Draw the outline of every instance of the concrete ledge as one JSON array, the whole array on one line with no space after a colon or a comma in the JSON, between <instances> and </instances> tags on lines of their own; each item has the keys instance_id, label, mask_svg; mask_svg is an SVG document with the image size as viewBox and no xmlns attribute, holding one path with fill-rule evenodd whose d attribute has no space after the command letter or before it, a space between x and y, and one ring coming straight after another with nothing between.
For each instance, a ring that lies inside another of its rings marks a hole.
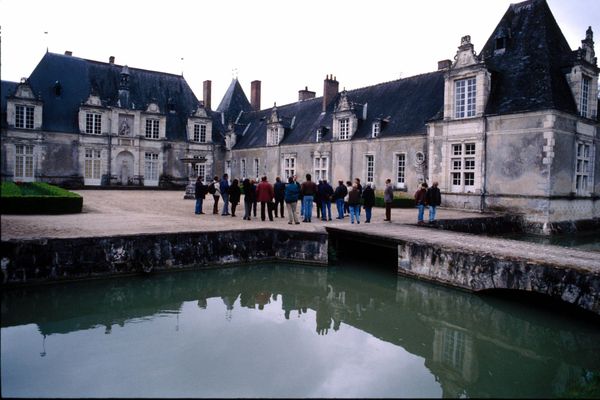
<instances>
[{"instance_id":1,"label":"concrete ledge","mask_svg":"<svg viewBox=\"0 0 600 400\"><path fill-rule=\"evenodd\" d=\"M253 230L236 230L221 232L193 232L129 235L91 238L18 240L1 241L2 263L3 286L39 283L66 280L86 279L183 268L218 266L272 260L281 260L324 265L328 264L327 233L287 231L272 229L257 229Z\"/></svg>"}]
</instances>

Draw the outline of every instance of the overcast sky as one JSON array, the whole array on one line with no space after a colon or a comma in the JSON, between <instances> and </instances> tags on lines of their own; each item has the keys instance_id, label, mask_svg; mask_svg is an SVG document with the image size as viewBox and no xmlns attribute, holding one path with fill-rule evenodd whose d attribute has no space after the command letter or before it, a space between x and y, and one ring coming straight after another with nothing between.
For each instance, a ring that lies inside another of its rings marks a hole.
<instances>
[{"instance_id":1,"label":"overcast sky","mask_svg":"<svg viewBox=\"0 0 600 400\"><path fill-rule=\"evenodd\" d=\"M212 80L212 109L217 107L233 76L237 76L249 99L251 80L262 80L261 108L271 108L274 102L281 105L297 101L298 91L306 87L322 97L324 77L329 74L336 76L341 89L349 90L437 70L437 60L453 59L462 36L469 34L478 53L511 3L515 0L389 0L293 0L289 1L229 0L200 1L184 0L101 0L0 0L1 50L1 80L17 81L31 73L46 51L62 54L69 49L74 56L105 62L114 55L116 64L183 75L198 98L202 99L202 81ZM578 49L589 25L595 30L596 53L600 55L600 0L546 0L572 49Z\"/></svg>"}]
</instances>

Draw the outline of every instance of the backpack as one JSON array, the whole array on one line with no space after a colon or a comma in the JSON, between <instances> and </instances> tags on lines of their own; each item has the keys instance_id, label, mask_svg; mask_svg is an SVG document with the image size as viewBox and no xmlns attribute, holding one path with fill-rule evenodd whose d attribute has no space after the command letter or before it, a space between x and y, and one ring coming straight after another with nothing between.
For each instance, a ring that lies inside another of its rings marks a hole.
<instances>
[{"instance_id":1,"label":"backpack","mask_svg":"<svg viewBox=\"0 0 600 400\"><path fill-rule=\"evenodd\" d=\"M216 189L213 181L208 187L208 191L210 194L214 194L216 193Z\"/></svg>"}]
</instances>

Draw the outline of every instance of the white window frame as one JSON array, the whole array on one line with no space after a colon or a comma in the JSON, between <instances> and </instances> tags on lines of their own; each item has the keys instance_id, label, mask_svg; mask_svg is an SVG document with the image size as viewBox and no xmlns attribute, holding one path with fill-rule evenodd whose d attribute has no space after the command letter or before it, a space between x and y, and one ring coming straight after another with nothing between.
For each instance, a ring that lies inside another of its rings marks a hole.
<instances>
[{"instance_id":1,"label":"white window frame","mask_svg":"<svg viewBox=\"0 0 600 400\"><path fill-rule=\"evenodd\" d=\"M145 138L150 139L159 139L160 133L160 120L155 118L147 118L145 124Z\"/></svg>"},{"instance_id":2,"label":"white window frame","mask_svg":"<svg viewBox=\"0 0 600 400\"><path fill-rule=\"evenodd\" d=\"M395 163L394 167L396 182L397 187L405 187L406 171L406 153L395 153Z\"/></svg>"},{"instance_id":3,"label":"white window frame","mask_svg":"<svg viewBox=\"0 0 600 400\"><path fill-rule=\"evenodd\" d=\"M575 159L574 190L577 195L589 195L593 185L593 155L594 153L593 144L589 142L579 141L576 142Z\"/></svg>"},{"instance_id":4,"label":"white window frame","mask_svg":"<svg viewBox=\"0 0 600 400\"><path fill-rule=\"evenodd\" d=\"M329 156L318 155L313 157L313 169L314 181L317 182L324 179L329 181L329 175L328 177L329 167Z\"/></svg>"},{"instance_id":5,"label":"white window frame","mask_svg":"<svg viewBox=\"0 0 600 400\"><path fill-rule=\"evenodd\" d=\"M86 148L84 150L84 181L86 185L100 185L102 173L101 166L102 154L100 149Z\"/></svg>"},{"instance_id":6,"label":"white window frame","mask_svg":"<svg viewBox=\"0 0 600 400\"><path fill-rule=\"evenodd\" d=\"M296 157L294 156L284 156L283 165L283 175L287 181L288 178L293 176L296 175Z\"/></svg>"},{"instance_id":7,"label":"white window frame","mask_svg":"<svg viewBox=\"0 0 600 400\"><path fill-rule=\"evenodd\" d=\"M477 173L477 144L474 142L467 142L465 143L452 143L450 149L450 185L453 192L475 192Z\"/></svg>"},{"instance_id":8,"label":"white window frame","mask_svg":"<svg viewBox=\"0 0 600 400\"><path fill-rule=\"evenodd\" d=\"M454 82L455 88L454 118L459 119L473 117L476 115L476 106L477 90L476 85L477 81L475 76L463 79L459 79Z\"/></svg>"},{"instance_id":9,"label":"white window frame","mask_svg":"<svg viewBox=\"0 0 600 400\"><path fill-rule=\"evenodd\" d=\"M27 105L17 104L15 107L15 127L23 129L34 129L34 115L35 107Z\"/></svg>"},{"instance_id":10,"label":"white window frame","mask_svg":"<svg viewBox=\"0 0 600 400\"><path fill-rule=\"evenodd\" d=\"M88 134L94 134L99 135L102 131L102 115L99 113L86 112L86 127L85 132Z\"/></svg>"},{"instance_id":11,"label":"white window frame","mask_svg":"<svg viewBox=\"0 0 600 400\"><path fill-rule=\"evenodd\" d=\"M350 119L348 118L340 118L338 124L339 122L339 140L348 140L350 137Z\"/></svg>"},{"instance_id":12,"label":"white window frame","mask_svg":"<svg viewBox=\"0 0 600 400\"><path fill-rule=\"evenodd\" d=\"M322 141L322 131L321 129L317 129L316 131L316 135L315 142L318 143Z\"/></svg>"},{"instance_id":13,"label":"white window frame","mask_svg":"<svg viewBox=\"0 0 600 400\"><path fill-rule=\"evenodd\" d=\"M379 136L381 129L381 123L378 121L377 121L372 124L372 132L371 136L372 138L376 138Z\"/></svg>"},{"instance_id":14,"label":"white window frame","mask_svg":"<svg viewBox=\"0 0 600 400\"><path fill-rule=\"evenodd\" d=\"M18 144L15 147L15 160L14 179L17 181L30 182L34 181L34 174L35 170L34 165L34 145Z\"/></svg>"},{"instance_id":15,"label":"white window frame","mask_svg":"<svg viewBox=\"0 0 600 400\"><path fill-rule=\"evenodd\" d=\"M372 183L374 182L375 168L375 155L371 154L366 154L365 157L365 183Z\"/></svg>"},{"instance_id":16,"label":"white window frame","mask_svg":"<svg viewBox=\"0 0 600 400\"><path fill-rule=\"evenodd\" d=\"M193 136L192 140L195 142L202 143L206 143L207 124L194 124L194 129Z\"/></svg>"},{"instance_id":17,"label":"white window frame","mask_svg":"<svg viewBox=\"0 0 600 400\"><path fill-rule=\"evenodd\" d=\"M145 152L144 157L144 185L157 185L159 180L159 154L151 152Z\"/></svg>"},{"instance_id":18,"label":"white window frame","mask_svg":"<svg viewBox=\"0 0 600 400\"><path fill-rule=\"evenodd\" d=\"M592 80L588 77L582 74L581 87L580 110L580 115L585 118L589 118L589 110L591 86Z\"/></svg>"},{"instance_id":19,"label":"white window frame","mask_svg":"<svg viewBox=\"0 0 600 400\"><path fill-rule=\"evenodd\" d=\"M194 165L196 177L201 177L202 181L205 182L207 177L206 170L206 163L199 163Z\"/></svg>"},{"instance_id":20,"label":"white window frame","mask_svg":"<svg viewBox=\"0 0 600 400\"><path fill-rule=\"evenodd\" d=\"M279 144L280 136L279 128L277 127L269 127L268 141L267 145L274 146L278 145Z\"/></svg>"}]
</instances>

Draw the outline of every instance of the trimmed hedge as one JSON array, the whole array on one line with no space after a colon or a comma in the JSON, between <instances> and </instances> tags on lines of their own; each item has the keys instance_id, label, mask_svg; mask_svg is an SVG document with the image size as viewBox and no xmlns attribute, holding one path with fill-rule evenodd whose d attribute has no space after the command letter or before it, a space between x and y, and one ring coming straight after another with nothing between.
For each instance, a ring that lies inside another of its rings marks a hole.
<instances>
[{"instance_id":1,"label":"trimmed hedge","mask_svg":"<svg viewBox=\"0 0 600 400\"><path fill-rule=\"evenodd\" d=\"M416 204L415 203L414 199L402 197L398 198L399 197L394 197L392 201L392 208L414 208ZM375 201L375 206L378 207L385 207L384 198L382 197L376 196Z\"/></svg>"},{"instance_id":2,"label":"trimmed hedge","mask_svg":"<svg viewBox=\"0 0 600 400\"><path fill-rule=\"evenodd\" d=\"M26 183L6 182L0 183L1 193L0 211L4 214L56 214L79 213L82 211L83 199L80 195L55 186L40 182Z\"/></svg>"}]
</instances>

